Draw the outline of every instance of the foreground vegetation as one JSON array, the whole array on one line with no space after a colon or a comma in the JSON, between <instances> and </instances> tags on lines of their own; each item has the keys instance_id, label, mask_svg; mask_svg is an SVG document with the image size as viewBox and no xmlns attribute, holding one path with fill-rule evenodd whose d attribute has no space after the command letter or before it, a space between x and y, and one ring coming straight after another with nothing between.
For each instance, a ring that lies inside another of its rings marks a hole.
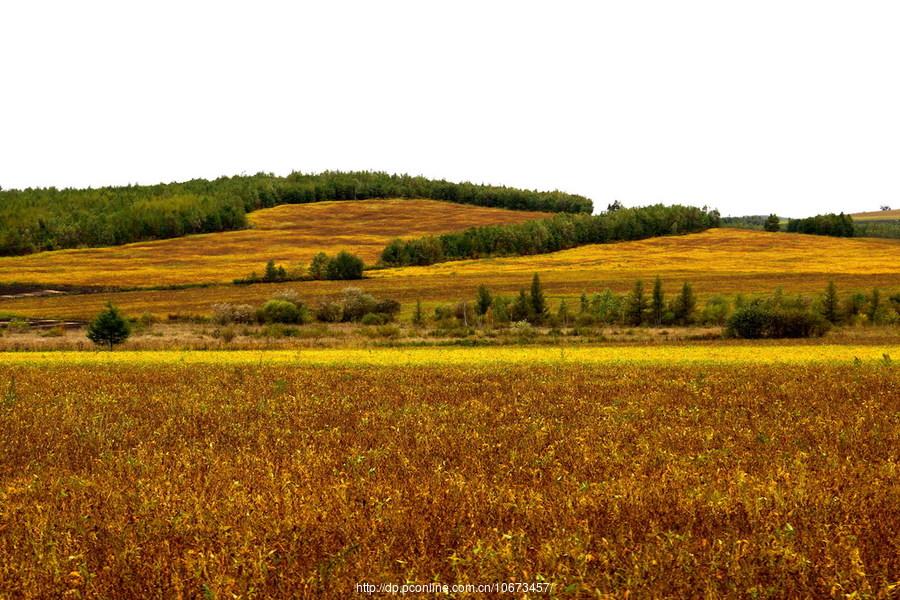
<instances>
[{"instance_id":1,"label":"foreground vegetation","mask_svg":"<svg viewBox=\"0 0 900 600\"><path fill-rule=\"evenodd\" d=\"M0 191L0 255L15 255L66 248L118 245L133 242L236 229L247 226L246 213L283 204L300 204L332 200L352 200L372 198L427 198L450 202L511 209L557 212L592 212L592 203L588 198L560 192L541 192L497 186L480 185L374 172L330 172L306 174L296 172L284 177L261 173L251 176L222 177L214 180L197 179L181 183L61 190L50 188Z\"/></svg>"},{"instance_id":2,"label":"foreground vegetation","mask_svg":"<svg viewBox=\"0 0 900 600\"><path fill-rule=\"evenodd\" d=\"M540 581L552 582L554 596L612 593L619 596L890 597L900 582L900 495L897 449L900 445L900 370L883 365L676 366L511 365L501 373L489 365L360 368L275 365L123 364L9 364L5 355L0 362L0 594L12 597L349 597L358 583Z\"/></svg>"}]
</instances>

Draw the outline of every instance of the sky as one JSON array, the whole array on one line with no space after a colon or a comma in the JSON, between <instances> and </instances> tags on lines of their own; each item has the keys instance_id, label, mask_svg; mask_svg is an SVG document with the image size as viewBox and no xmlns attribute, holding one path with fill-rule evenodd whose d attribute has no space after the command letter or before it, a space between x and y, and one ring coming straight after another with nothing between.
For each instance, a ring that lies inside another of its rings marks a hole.
<instances>
[{"instance_id":1,"label":"sky","mask_svg":"<svg viewBox=\"0 0 900 600\"><path fill-rule=\"evenodd\" d=\"M4 188L122 185L260 172L375 170L539 189L558 189L591 197L598 211L617 199L627 207L660 202L708 205L727 215L776 213L783 216L900 207L900 2L703 1L551 2L454 1L190 2L29 1L0 3L0 185Z\"/></svg>"}]
</instances>

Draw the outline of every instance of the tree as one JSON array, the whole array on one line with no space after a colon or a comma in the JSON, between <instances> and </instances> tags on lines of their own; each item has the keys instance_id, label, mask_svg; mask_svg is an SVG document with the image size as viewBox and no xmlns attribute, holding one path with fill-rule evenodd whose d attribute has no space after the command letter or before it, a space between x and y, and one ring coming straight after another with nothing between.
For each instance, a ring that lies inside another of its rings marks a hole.
<instances>
[{"instance_id":1,"label":"tree","mask_svg":"<svg viewBox=\"0 0 900 600\"><path fill-rule=\"evenodd\" d=\"M477 290L476 299L476 304L477 314L481 316L485 315L490 308L493 300L489 290L486 286L480 285Z\"/></svg>"},{"instance_id":2,"label":"tree","mask_svg":"<svg viewBox=\"0 0 900 600\"><path fill-rule=\"evenodd\" d=\"M774 214L770 214L765 221L764 226L765 231L770 232L776 232L780 231L780 220L778 216Z\"/></svg>"},{"instance_id":3,"label":"tree","mask_svg":"<svg viewBox=\"0 0 900 600\"><path fill-rule=\"evenodd\" d=\"M535 273L532 280L530 298L532 311L534 318L536 324L540 324L547 316L549 312L538 274Z\"/></svg>"},{"instance_id":4,"label":"tree","mask_svg":"<svg viewBox=\"0 0 900 600\"><path fill-rule=\"evenodd\" d=\"M657 327L661 325L663 316L665 310L664 295L661 279L658 275L655 280L652 294L651 309L654 323Z\"/></svg>"},{"instance_id":5,"label":"tree","mask_svg":"<svg viewBox=\"0 0 900 600\"><path fill-rule=\"evenodd\" d=\"M588 299L586 293L582 293L580 297L579 314L584 314L588 312Z\"/></svg>"},{"instance_id":6,"label":"tree","mask_svg":"<svg viewBox=\"0 0 900 600\"><path fill-rule=\"evenodd\" d=\"M364 264L362 260L357 256L342 250L334 258L329 261L326 271L327 279L332 280L351 280L362 279Z\"/></svg>"},{"instance_id":7,"label":"tree","mask_svg":"<svg viewBox=\"0 0 900 600\"><path fill-rule=\"evenodd\" d=\"M326 279L328 266L330 262L328 255L323 252L318 252L313 258L309 266L309 274L313 279L320 280Z\"/></svg>"},{"instance_id":8,"label":"tree","mask_svg":"<svg viewBox=\"0 0 900 600\"><path fill-rule=\"evenodd\" d=\"M557 314L559 321L564 327L568 326L570 319L570 315L567 304L566 300L562 299L559 306Z\"/></svg>"},{"instance_id":9,"label":"tree","mask_svg":"<svg viewBox=\"0 0 900 600\"><path fill-rule=\"evenodd\" d=\"M533 318L533 306L524 288L522 288L509 310L509 319L515 322L526 320L530 322Z\"/></svg>"},{"instance_id":10,"label":"tree","mask_svg":"<svg viewBox=\"0 0 900 600\"><path fill-rule=\"evenodd\" d=\"M878 288L874 288L869 299L867 314L868 319L870 323L874 324L879 320L880 314L880 292Z\"/></svg>"},{"instance_id":11,"label":"tree","mask_svg":"<svg viewBox=\"0 0 900 600\"><path fill-rule=\"evenodd\" d=\"M607 208L607 212L614 212L623 209L623 206L620 201L614 199L614 203L608 204Z\"/></svg>"},{"instance_id":12,"label":"tree","mask_svg":"<svg viewBox=\"0 0 900 600\"><path fill-rule=\"evenodd\" d=\"M832 324L836 324L839 320L839 300L836 286L833 280L828 283L828 284L822 300L822 314L824 318Z\"/></svg>"},{"instance_id":13,"label":"tree","mask_svg":"<svg viewBox=\"0 0 900 600\"><path fill-rule=\"evenodd\" d=\"M640 326L644 321L644 314L648 308L648 302L644 293L643 282L639 279L635 284L634 288L628 300L628 304L626 312L626 316L628 324L636 326Z\"/></svg>"},{"instance_id":14,"label":"tree","mask_svg":"<svg viewBox=\"0 0 900 600\"><path fill-rule=\"evenodd\" d=\"M673 311L676 323L683 325L688 325L692 323L696 309L696 302L691 285L687 282L685 282L673 305Z\"/></svg>"},{"instance_id":15,"label":"tree","mask_svg":"<svg viewBox=\"0 0 900 600\"><path fill-rule=\"evenodd\" d=\"M421 300L417 298L414 314L413 313L412 323L417 326L421 326L424 322L424 316L422 310Z\"/></svg>"},{"instance_id":16,"label":"tree","mask_svg":"<svg viewBox=\"0 0 900 600\"><path fill-rule=\"evenodd\" d=\"M123 342L130 336L130 327L128 323L122 316L116 307L107 302L107 308L96 316L90 324L87 331L87 337L94 343L98 345L105 345L111 350L113 346Z\"/></svg>"}]
</instances>

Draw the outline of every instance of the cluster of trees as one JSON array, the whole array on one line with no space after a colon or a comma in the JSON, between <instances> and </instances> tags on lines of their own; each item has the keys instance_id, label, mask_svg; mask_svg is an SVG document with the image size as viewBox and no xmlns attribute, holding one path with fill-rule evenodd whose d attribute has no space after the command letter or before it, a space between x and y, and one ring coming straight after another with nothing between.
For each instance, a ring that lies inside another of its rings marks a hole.
<instances>
[{"instance_id":1,"label":"cluster of trees","mask_svg":"<svg viewBox=\"0 0 900 600\"><path fill-rule=\"evenodd\" d=\"M305 273L302 268L294 270L288 270L284 266L276 264L274 260L268 260L262 275L254 271L248 277L235 279L234 284L266 283L305 280L355 280L362 279L365 266L363 260L356 255L346 251L340 251L334 256L330 256L323 252L316 254L311 261Z\"/></svg>"},{"instance_id":2,"label":"cluster of trees","mask_svg":"<svg viewBox=\"0 0 900 600\"><path fill-rule=\"evenodd\" d=\"M220 325L227 325L236 323L251 324L305 324L315 320L327 323L350 322L361 322L365 324L383 324L393 320L400 311L400 303L392 299L379 299L357 288L346 288L339 298L326 300L313 307L307 306L300 298L297 292L291 289L283 290L277 293L259 307L243 304L220 303L213 306L213 320Z\"/></svg>"},{"instance_id":3,"label":"cluster of trees","mask_svg":"<svg viewBox=\"0 0 900 600\"><path fill-rule=\"evenodd\" d=\"M842 237L853 237L855 233L854 221L850 215L829 213L801 219L792 219L788 222L787 229L788 232Z\"/></svg>"},{"instance_id":4,"label":"cluster of trees","mask_svg":"<svg viewBox=\"0 0 900 600\"><path fill-rule=\"evenodd\" d=\"M364 264L363 260L354 254L342 250L332 257L323 252L316 254L311 261L308 270L309 276L315 280L357 280L363 278Z\"/></svg>"},{"instance_id":5,"label":"cluster of trees","mask_svg":"<svg viewBox=\"0 0 900 600\"><path fill-rule=\"evenodd\" d=\"M587 244L643 239L656 236L697 232L719 225L719 214L716 210L677 205L654 205L640 208L617 208L595 216L580 214L561 214L545 219L516 224L476 227L459 232L407 240L393 239L381 253L381 263L388 266L427 265L447 260L509 255L528 255L552 252Z\"/></svg>"},{"instance_id":6,"label":"cluster of trees","mask_svg":"<svg viewBox=\"0 0 900 600\"><path fill-rule=\"evenodd\" d=\"M53 249L115 245L132 242L243 228L247 225L246 213L253 210L291 203L397 197L406 198L425 198L512 209L557 212L590 213L593 205L588 198L556 191L547 192L438 180L376 172L326 172L318 174L293 173L285 177L264 173L248 176L223 177L213 180L198 179L178 183L78 189L34 188L0 191L0 255L17 255Z\"/></svg>"}]
</instances>

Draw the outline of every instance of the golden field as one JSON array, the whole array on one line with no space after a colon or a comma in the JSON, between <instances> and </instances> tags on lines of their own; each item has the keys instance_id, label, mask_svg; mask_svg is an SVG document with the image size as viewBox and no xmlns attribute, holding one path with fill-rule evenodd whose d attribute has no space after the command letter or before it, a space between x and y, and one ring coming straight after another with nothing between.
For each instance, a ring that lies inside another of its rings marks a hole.
<instances>
[{"instance_id":1,"label":"golden field","mask_svg":"<svg viewBox=\"0 0 900 600\"><path fill-rule=\"evenodd\" d=\"M401 300L407 313L418 298L429 308L436 303L473 297L476 287L482 283L498 293L515 294L520 287L528 287L533 272L539 272L547 294L556 298L571 298L608 287L619 293L629 291L636 279L644 279L647 285L658 275L663 278L667 293L674 294L684 281L690 281L701 297L719 292L726 295L770 293L779 286L789 293L819 293L832 278L841 292L869 291L875 286L892 293L900 290L900 240L867 238L851 239L730 229L716 229L701 233L611 244L585 246L551 254L443 263L427 267L413 267L369 271L367 279L351 283L376 295ZM209 314L212 304L222 302L259 304L280 289L293 288L309 303L339 294L348 282L315 281L169 290L151 290L71 296L0 300L0 313L67 318L89 318L111 300L132 316L147 312L162 317L172 314Z\"/></svg>"},{"instance_id":2,"label":"golden field","mask_svg":"<svg viewBox=\"0 0 900 600\"><path fill-rule=\"evenodd\" d=\"M474 348L444 347L308 348L293 350L180 351L176 350L144 351L104 351L0 352L0 365L50 366L71 365L103 367L117 365L145 366L166 365L275 366L369 367L388 366L501 366L526 364L533 365L607 365L611 364L662 365L701 365L830 364L853 364L857 362L883 362L886 358L900 359L900 345L895 342L862 344L794 343L761 344L739 343L649 345L522 347L511 346Z\"/></svg>"},{"instance_id":3,"label":"golden field","mask_svg":"<svg viewBox=\"0 0 900 600\"><path fill-rule=\"evenodd\" d=\"M233 364L8 364L0 362L0 597L9 598L345 598L355 595L356 583L441 583L549 582L552 597L619 597L890 598L900 589L900 369L881 365L653 365L518 364L499 370L489 365L354 367Z\"/></svg>"},{"instance_id":4,"label":"golden field","mask_svg":"<svg viewBox=\"0 0 900 600\"><path fill-rule=\"evenodd\" d=\"M862 221L873 220L895 220L900 219L900 208L887 211L875 211L856 213L851 215L854 220Z\"/></svg>"},{"instance_id":5,"label":"golden field","mask_svg":"<svg viewBox=\"0 0 900 600\"><path fill-rule=\"evenodd\" d=\"M332 254L344 249L356 253L368 263L376 262L383 248L391 239L442 233L481 225L515 223L545 217L546 213L500 209L427 200L392 199L380 200L340 201L280 206L249 213L250 229L198 235L111 247L53 251L18 257L0 257L0 281L83 286L144 287L195 283L228 282L256 271L261 274L267 261L271 259L290 268L306 266L315 253L322 251Z\"/></svg>"}]
</instances>

